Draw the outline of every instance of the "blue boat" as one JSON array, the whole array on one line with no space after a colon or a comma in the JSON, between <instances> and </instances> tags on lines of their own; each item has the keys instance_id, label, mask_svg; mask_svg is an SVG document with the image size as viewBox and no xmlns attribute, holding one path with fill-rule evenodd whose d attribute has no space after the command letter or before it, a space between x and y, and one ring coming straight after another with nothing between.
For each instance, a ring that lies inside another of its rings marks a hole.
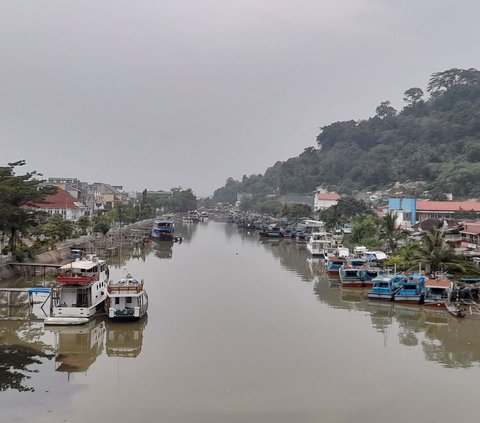
<instances>
[{"instance_id":1,"label":"blue boat","mask_svg":"<svg viewBox=\"0 0 480 423\"><path fill-rule=\"evenodd\" d=\"M175 226L173 221L164 219L155 219L151 234L151 238L156 241L173 241L173 235Z\"/></svg>"},{"instance_id":2,"label":"blue boat","mask_svg":"<svg viewBox=\"0 0 480 423\"><path fill-rule=\"evenodd\" d=\"M345 264L345 260L342 258L334 256L332 256L328 258L327 263L327 272L329 276L339 277L339 272L341 267Z\"/></svg>"},{"instance_id":3,"label":"blue boat","mask_svg":"<svg viewBox=\"0 0 480 423\"><path fill-rule=\"evenodd\" d=\"M372 288L367 295L368 299L373 300L381 300L392 301L395 295L401 288L401 282L405 280L405 276L401 274L392 274L390 275L382 275L377 277L372 280L373 284Z\"/></svg>"},{"instance_id":4,"label":"blue boat","mask_svg":"<svg viewBox=\"0 0 480 423\"><path fill-rule=\"evenodd\" d=\"M418 274L413 274L408 277L400 282L401 287L399 291L395 294L394 299L395 302L415 304L420 304L424 302L425 290L425 283L427 280L426 276L416 273Z\"/></svg>"},{"instance_id":5,"label":"blue boat","mask_svg":"<svg viewBox=\"0 0 480 423\"><path fill-rule=\"evenodd\" d=\"M339 271L340 279L343 287L373 287L373 279L385 273L385 270L375 267L371 267L366 264L359 267L350 264L346 264L341 267Z\"/></svg>"},{"instance_id":6,"label":"blue boat","mask_svg":"<svg viewBox=\"0 0 480 423\"><path fill-rule=\"evenodd\" d=\"M364 285L365 274L365 270L361 268L353 267L349 265L343 265L339 270L339 275L342 287L357 287L362 288Z\"/></svg>"}]
</instances>

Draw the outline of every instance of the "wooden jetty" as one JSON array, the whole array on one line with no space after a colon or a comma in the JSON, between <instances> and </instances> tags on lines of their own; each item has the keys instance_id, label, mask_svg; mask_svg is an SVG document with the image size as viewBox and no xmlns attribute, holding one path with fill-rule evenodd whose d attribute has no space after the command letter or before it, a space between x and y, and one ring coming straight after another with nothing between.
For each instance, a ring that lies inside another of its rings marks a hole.
<instances>
[{"instance_id":1,"label":"wooden jetty","mask_svg":"<svg viewBox=\"0 0 480 423\"><path fill-rule=\"evenodd\" d=\"M62 264L56 263L49 263L27 262L10 262L9 265L13 267L17 272L23 276L29 277L38 275L37 271L40 270L40 274L45 278L46 274L46 269L53 268L60 268Z\"/></svg>"}]
</instances>

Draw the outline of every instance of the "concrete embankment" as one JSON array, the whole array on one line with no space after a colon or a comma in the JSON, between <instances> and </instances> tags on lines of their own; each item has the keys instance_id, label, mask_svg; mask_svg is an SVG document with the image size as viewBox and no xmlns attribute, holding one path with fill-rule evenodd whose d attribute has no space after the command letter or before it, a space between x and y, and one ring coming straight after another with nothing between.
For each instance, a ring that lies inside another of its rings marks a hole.
<instances>
[{"instance_id":1,"label":"concrete embankment","mask_svg":"<svg viewBox=\"0 0 480 423\"><path fill-rule=\"evenodd\" d=\"M141 221L122 228L110 231L106 236L94 235L68 241L58 248L35 255L32 259L25 260L25 262L32 263L57 263L62 264L68 262L71 248L81 248L88 252L103 253L102 255L109 253L115 252L119 244L125 245L134 245L149 236L152 220ZM22 276L16 267L7 263L0 263L0 283L11 280L17 277ZM44 271L50 274L55 274L55 269L50 268L46 268Z\"/></svg>"}]
</instances>

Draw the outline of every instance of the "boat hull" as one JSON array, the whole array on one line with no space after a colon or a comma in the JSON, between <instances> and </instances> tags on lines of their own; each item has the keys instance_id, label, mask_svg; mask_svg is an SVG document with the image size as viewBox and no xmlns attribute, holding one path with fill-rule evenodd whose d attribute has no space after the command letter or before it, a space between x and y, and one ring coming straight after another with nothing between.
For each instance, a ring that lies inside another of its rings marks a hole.
<instances>
[{"instance_id":1,"label":"boat hull","mask_svg":"<svg viewBox=\"0 0 480 423\"><path fill-rule=\"evenodd\" d=\"M423 296L409 296L401 295L397 295L394 297L394 301L398 303L409 304L421 304L423 301Z\"/></svg>"},{"instance_id":2,"label":"boat hull","mask_svg":"<svg viewBox=\"0 0 480 423\"><path fill-rule=\"evenodd\" d=\"M369 293L368 292L367 297L369 300L373 300L392 301L393 299L393 295L395 294L390 293L386 294L378 293Z\"/></svg>"},{"instance_id":3,"label":"boat hull","mask_svg":"<svg viewBox=\"0 0 480 423\"><path fill-rule=\"evenodd\" d=\"M71 325L81 325L86 324L90 320L89 318L73 317L46 317L44 320L44 325L70 326Z\"/></svg>"}]
</instances>

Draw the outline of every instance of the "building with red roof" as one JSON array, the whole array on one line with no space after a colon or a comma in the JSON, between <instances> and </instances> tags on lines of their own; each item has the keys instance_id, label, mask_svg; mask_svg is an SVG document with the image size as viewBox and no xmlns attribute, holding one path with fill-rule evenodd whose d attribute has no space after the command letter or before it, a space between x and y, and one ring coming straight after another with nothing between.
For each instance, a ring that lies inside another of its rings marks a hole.
<instances>
[{"instance_id":1,"label":"building with red roof","mask_svg":"<svg viewBox=\"0 0 480 423\"><path fill-rule=\"evenodd\" d=\"M339 194L330 192L328 192L322 188L318 187L316 191L314 199L314 211L317 211L325 209L337 204L339 199L341 198Z\"/></svg>"},{"instance_id":2,"label":"building with red roof","mask_svg":"<svg viewBox=\"0 0 480 423\"><path fill-rule=\"evenodd\" d=\"M63 216L67 220L77 221L81 216L88 214L89 210L87 206L61 188L57 187L56 193L46 196L44 202L40 203L29 203L27 207L41 210L51 215L57 213Z\"/></svg>"}]
</instances>

